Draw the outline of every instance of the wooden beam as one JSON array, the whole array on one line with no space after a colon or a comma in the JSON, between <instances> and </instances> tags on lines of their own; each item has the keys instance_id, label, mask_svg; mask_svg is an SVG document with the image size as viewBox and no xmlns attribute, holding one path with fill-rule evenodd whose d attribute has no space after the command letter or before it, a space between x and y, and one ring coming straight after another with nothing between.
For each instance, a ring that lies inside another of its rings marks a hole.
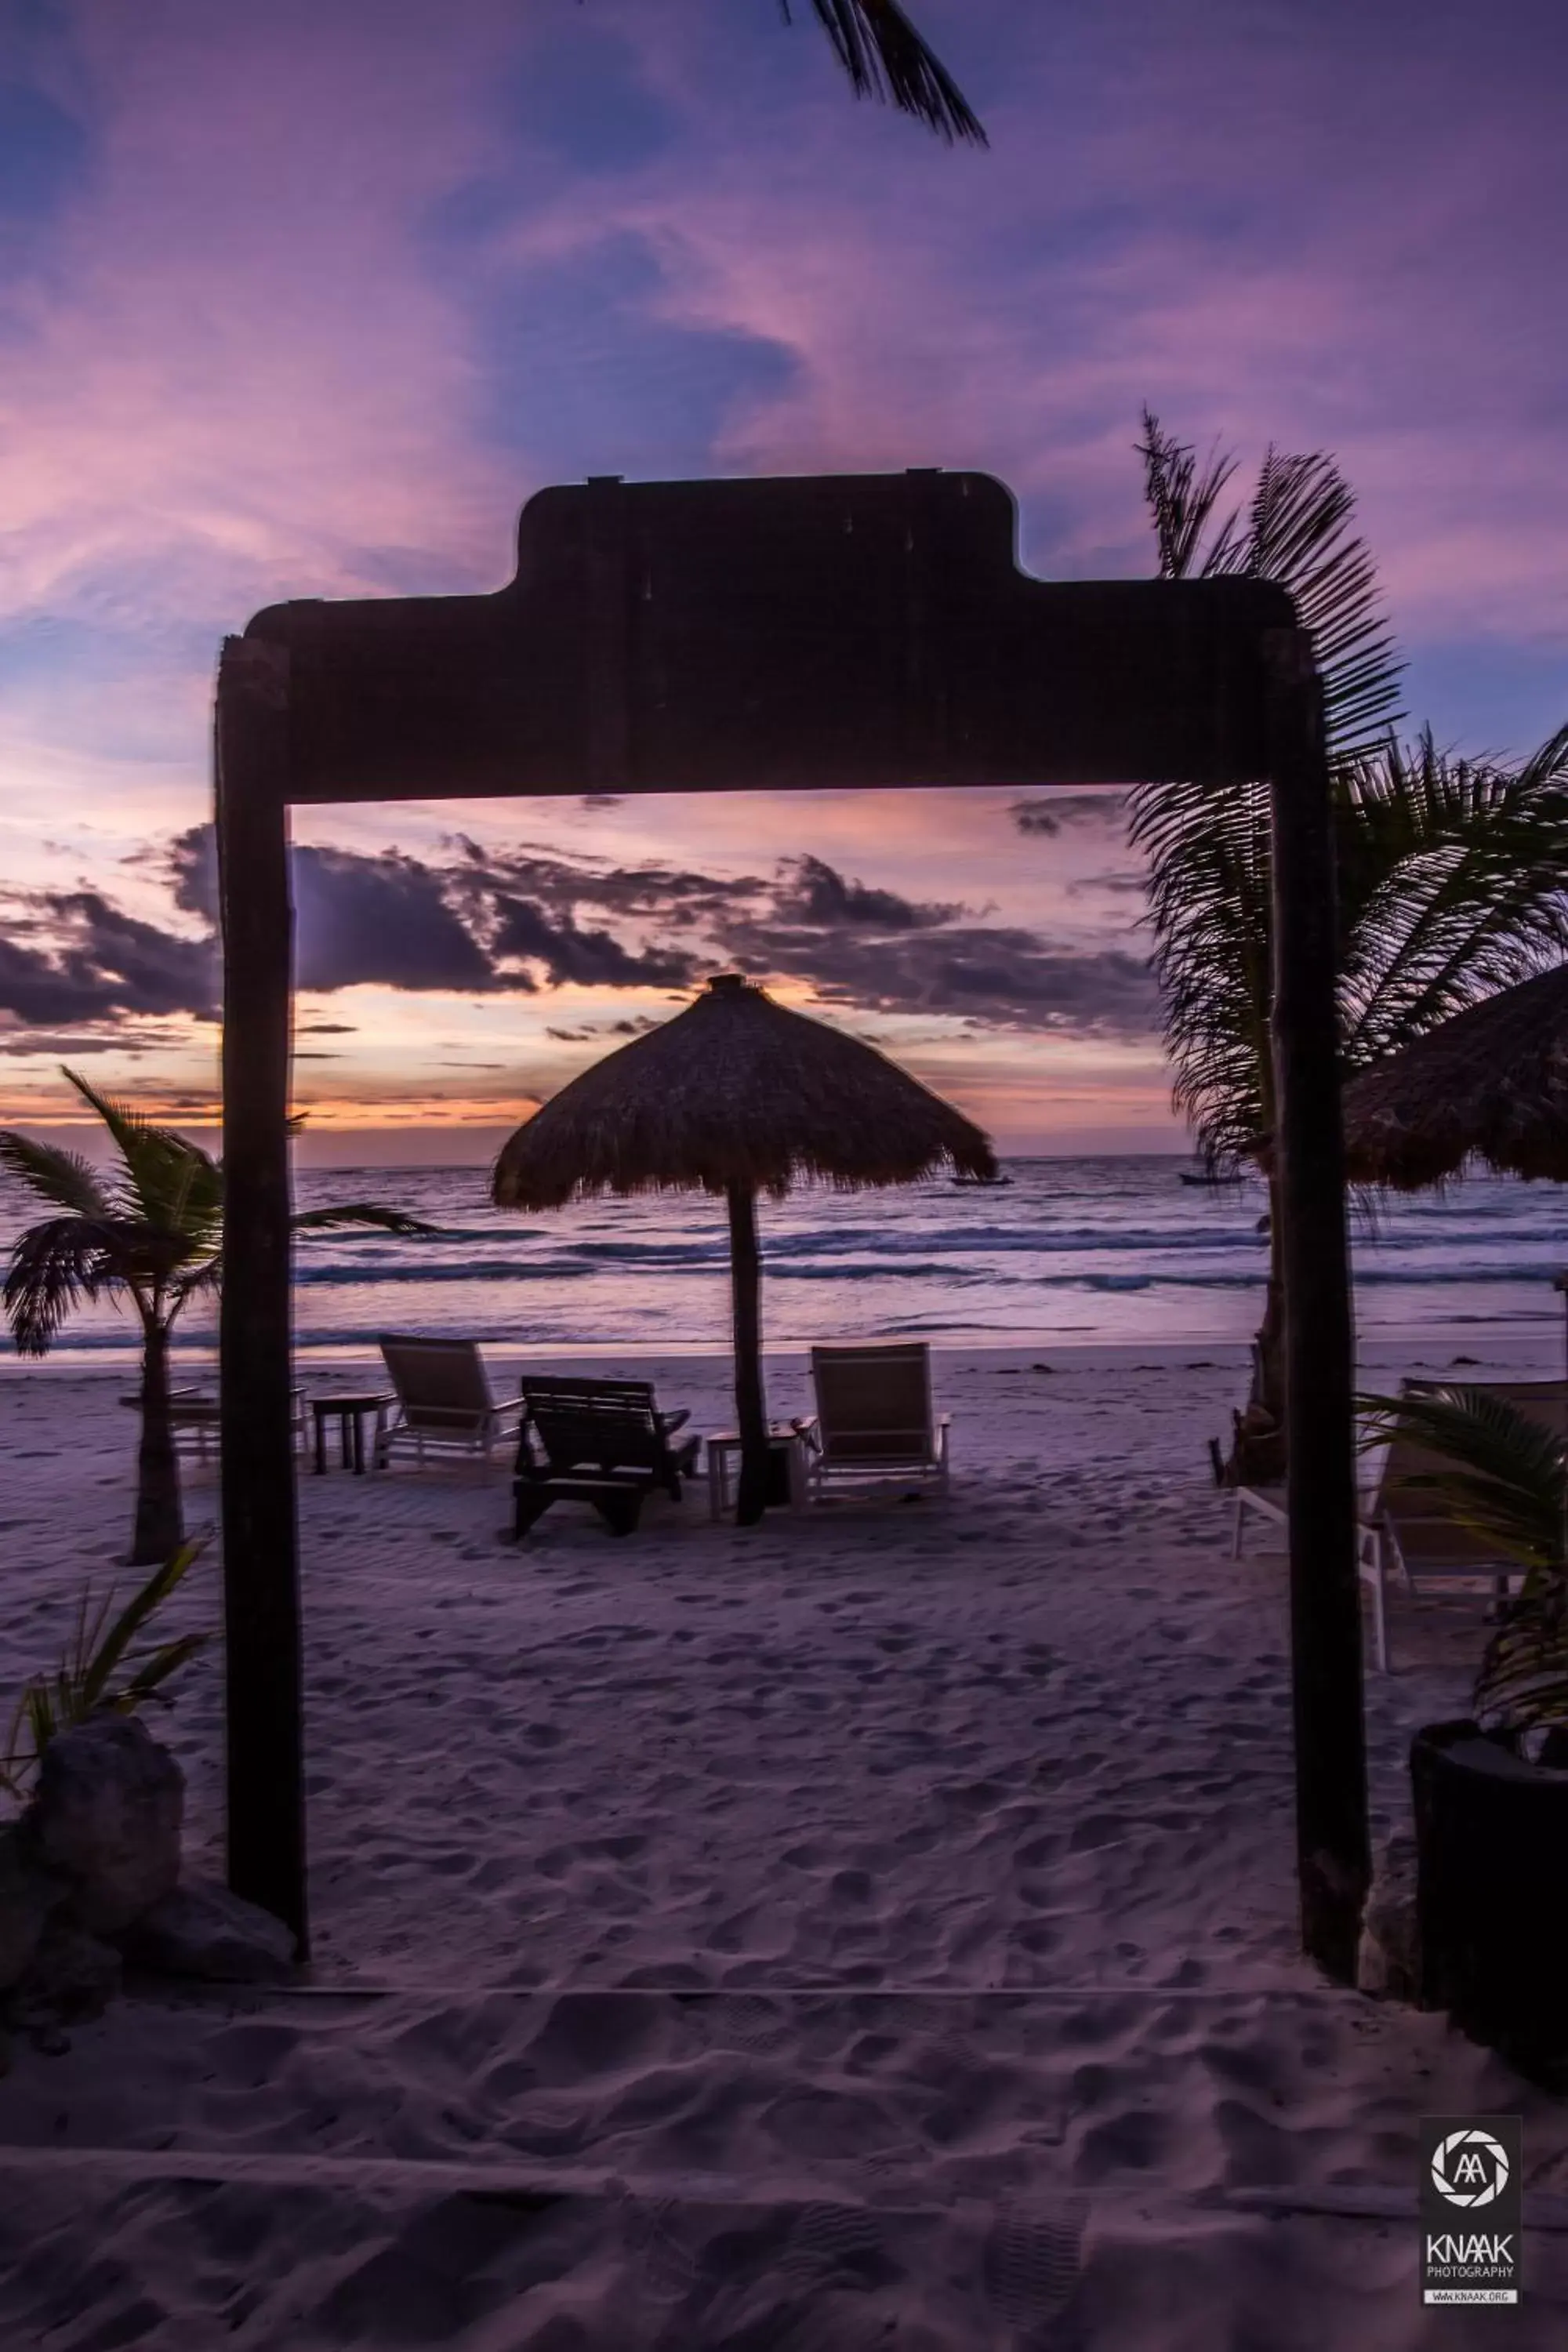
<instances>
[{"instance_id":1,"label":"wooden beam","mask_svg":"<svg viewBox=\"0 0 1568 2352\"><path fill-rule=\"evenodd\" d=\"M1274 929L1273 1037L1286 1334L1288 1519L1299 1879L1302 1946L1338 1981L1353 1984L1362 1916L1370 1876L1353 1425L1353 1340L1346 1225L1336 989L1338 962L1333 841L1321 688L1306 632L1279 629L1264 639L1270 708Z\"/></svg>"},{"instance_id":2,"label":"wooden beam","mask_svg":"<svg viewBox=\"0 0 1568 2352\"><path fill-rule=\"evenodd\" d=\"M585 772L592 793L617 795L625 792L629 776L631 703L629 584L626 501L622 477L590 477L586 486L584 573L586 610L585 645Z\"/></svg>"},{"instance_id":3,"label":"wooden beam","mask_svg":"<svg viewBox=\"0 0 1568 2352\"><path fill-rule=\"evenodd\" d=\"M220 672L218 820L226 952L225 1116L232 1250L222 1325L232 1882L304 1932L306 1921L296 1527L289 1423L289 925L284 809L289 803L533 794L1121 782L1148 775L1273 780L1277 972L1275 1023L1289 1393L1292 1655L1303 1941L1332 1974L1349 1982L1369 1871L1354 1510L1352 1349L1336 1041L1332 848L1319 680L1286 593L1255 580L1044 583L1016 569L1016 509L1005 486L983 474L921 474L552 487L530 500L520 527L517 578L492 596L281 604L256 616Z\"/></svg>"},{"instance_id":4,"label":"wooden beam","mask_svg":"<svg viewBox=\"0 0 1568 2352\"><path fill-rule=\"evenodd\" d=\"M1257 777L1266 761L1266 696L1257 649L1263 630L1294 625L1285 592L1252 579L1042 583L1016 567L1017 512L1009 490L988 476L928 469L900 475L627 484L610 477L541 490L522 511L517 577L492 595L279 604L254 616L246 632L291 652L291 800L323 803L496 795L972 785L994 789L1121 782L1147 775Z\"/></svg>"},{"instance_id":5,"label":"wooden beam","mask_svg":"<svg viewBox=\"0 0 1568 2352\"><path fill-rule=\"evenodd\" d=\"M223 1151L225 1172L224 1278L220 1313L220 1381L227 1755L227 1859L230 1887L287 1922L308 1956L298 1536L291 1423L290 1192L287 1128L290 1048L291 918L287 858L289 766L289 655L275 645L229 638L223 650L216 698L216 823L224 955Z\"/></svg>"}]
</instances>

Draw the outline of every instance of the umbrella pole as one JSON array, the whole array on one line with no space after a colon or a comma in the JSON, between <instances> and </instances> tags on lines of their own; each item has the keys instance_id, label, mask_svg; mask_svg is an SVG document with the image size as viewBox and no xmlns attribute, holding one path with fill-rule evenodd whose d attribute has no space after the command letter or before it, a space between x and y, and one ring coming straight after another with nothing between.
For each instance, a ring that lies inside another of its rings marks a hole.
<instances>
[{"instance_id":1,"label":"umbrella pole","mask_svg":"<svg viewBox=\"0 0 1568 2352\"><path fill-rule=\"evenodd\" d=\"M752 1189L735 1181L726 1187L731 1243L735 1396L742 1455L736 1524L748 1527L761 1519L764 1511L768 1465L768 1435L761 1363L760 1294L761 1262Z\"/></svg>"}]
</instances>

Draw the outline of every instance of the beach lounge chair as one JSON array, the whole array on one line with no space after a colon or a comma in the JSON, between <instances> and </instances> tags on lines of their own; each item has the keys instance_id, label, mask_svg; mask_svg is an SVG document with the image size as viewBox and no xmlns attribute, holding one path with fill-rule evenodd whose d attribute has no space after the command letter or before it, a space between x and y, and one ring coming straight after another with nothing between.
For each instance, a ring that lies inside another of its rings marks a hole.
<instances>
[{"instance_id":1,"label":"beach lounge chair","mask_svg":"<svg viewBox=\"0 0 1568 2352\"><path fill-rule=\"evenodd\" d=\"M515 1434L521 1410L521 1398L496 1402L475 1340L384 1334L378 1342L396 1400L376 1441L375 1467L384 1470L396 1450L412 1450L420 1464L430 1454L489 1460L494 1444Z\"/></svg>"},{"instance_id":2,"label":"beach lounge chair","mask_svg":"<svg viewBox=\"0 0 1568 2352\"><path fill-rule=\"evenodd\" d=\"M1372 1599L1374 1664L1380 1673L1390 1673L1382 1547L1370 1518L1375 1496L1375 1486L1357 1488L1357 1569L1359 1580L1367 1586ZM1255 1516L1283 1530L1288 1525L1285 1489L1239 1487L1236 1489L1231 1557L1238 1559L1245 1552L1247 1517Z\"/></svg>"},{"instance_id":3,"label":"beach lounge chair","mask_svg":"<svg viewBox=\"0 0 1568 2352\"><path fill-rule=\"evenodd\" d=\"M1444 1466L1444 1456L1401 1436L1384 1448L1380 1475L1367 1512L1369 1539L1377 1549L1383 1569L1392 1568L1413 1595L1422 1583L1489 1580L1496 1602L1506 1601L1510 1581L1521 1580L1523 1570L1486 1539L1460 1524L1446 1497L1419 1482ZM1464 1383L1481 1387L1562 1433L1568 1430L1568 1381ZM1401 1383L1401 1396L1415 1396L1453 1383L1408 1379Z\"/></svg>"},{"instance_id":4,"label":"beach lounge chair","mask_svg":"<svg viewBox=\"0 0 1568 2352\"><path fill-rule=\"evenodd\" d=\"M1459 1523L1443 1496L1415 1482L1443 1465L1441 1456L1402 1436L1369 1458L1377 1466L1358 1496L1358 1573L1373 1595L1374 1657L1380 1672L1390 1672L1385 1605L1385 1582L1391 1568L1413 1597L1422 1584L1488 1581L1500 1600L1521 1571ZM1568 1381L1464 1383L1482 1387L1562 1430L1568 1422ZM1237 1488L1232 1557L1242 1554L1247 1517L1253 1514L1283 1527L1286 1517L1283 1492ZM1405 1379L1399 1391L1405 1397L1454 1383Z\"/></svg>"},{"instance_id":5,"label":"beach lounge chair","mask_svg":"<svg viewBox=\"0 0 1568 2352\"><path fill-rule=\"evenodd\" d=\"M203 1463L219 1452L220 1403L217 1396L195 1386L180 1386L170 1391L170 1416L176 1454L193 1454ZM307 1412L302 1387L291 1389L291 1439L302 1450L308 1444ZM118 1401L122 1407L140 1410L142 1401L139 1391L121 1394Z\"/></svg>"},{"instance_id":6,"label":"beach lounge chair","mask_svg":"<svg viewBox=\"0 0 1568 2352\"><path fill-rule=\"evenodd\" d=\"M823 1346L811 1349L811 1369L816 1413L795 1424L806 1449L806 1493L812 1502L837 1493L910 1493L930 1489L943 1496L949 1492L949 1416L933 1417L929 1347L923 1342Z\"/></svg>"},{"instance_id":7,"label":"beach lounge chair","mask_svg":"<svg viewBox=\"0 0 1568 2352\"><path fill-rule=\"evenodd\" d=\"M517 1461L518 1485L535 1487L588 1474L645 1491L657 1486L679 1501L683 1477L694 1472L701 1440L696 1433L682 1436L689 1412L660 1412L651 1383L525 1375L520 1383L522 1421Z\"/></svg>"}]
</instances>

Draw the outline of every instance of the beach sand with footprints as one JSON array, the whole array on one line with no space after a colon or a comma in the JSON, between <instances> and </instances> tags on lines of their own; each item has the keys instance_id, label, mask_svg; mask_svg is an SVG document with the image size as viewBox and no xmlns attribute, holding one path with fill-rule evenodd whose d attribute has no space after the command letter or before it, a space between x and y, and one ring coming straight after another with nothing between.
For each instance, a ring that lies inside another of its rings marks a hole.
<instances>
[{"instance_id":1,"label":"beach sand with footprints","mask_svg":"<svg viewBox=\"0 0 1568 2352\"><path fill-rule=\"evenodd\" d=\"M1568 2115L1443 2021L1330 1987L1297 1953L1285 1571L1278 1553L1230 1559L1228 1507L1209 1483L1204 1444L1238 1393L1237 1350L1041 1349L939 1358L939 1404L954 1414L952 1501L831 1507L744 1531L710 1522L700 1484L623 1542L564 1507L512 1546L506 1468L300 1477L314 1960L300 1987L250 1991L137 1987L52 2056L17 2041L0 2095L0 2342L84 2352L450 2345L465 2352L1085 2352L1468 2346L1486 2320L1418 2304L1414 2142L1423 2114L1522 2114L1531 2230L1510 2346L1547 2346L1568 2318ZM105 1581L129 1527L132 1426L115 1375L59 1363L3 1374L6 1604L0 1615L0 1698L63 1644L84 1576ZM1373 1802L1379 1831L1403 1819L1411 1728L1462 1708L1479 1634L1479 1604L1394 1601L1395 1675L1367 1683ZM184 1764L189 1867L221 1869L221 1667L215 1646L153 1725ZM707 1429L727 1424L726 1365L712 1357L595 1366L652 1376ZM169 1631L219 1621L216 1543L169 1610ZM803 1360L769 1368L773 1411L805 1409ZM188 1465L192 1528L216 1516L216 1478Z\"/></svg>"}]
</instances>

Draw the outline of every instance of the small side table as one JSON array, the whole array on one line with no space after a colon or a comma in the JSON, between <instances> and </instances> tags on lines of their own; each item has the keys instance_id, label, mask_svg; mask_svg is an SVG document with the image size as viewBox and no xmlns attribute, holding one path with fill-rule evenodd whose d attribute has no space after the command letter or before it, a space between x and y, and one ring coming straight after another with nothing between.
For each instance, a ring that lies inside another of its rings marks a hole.
<instances>
[{"instance_id":1,"label":"small side table","mask_svg":"<svg viewBox=\"0 0 1568 2352\"><path fill-rule=\"evenodd\" d=\"M738 1480L742 1442L738 1432L725 1431L706 1437L710 1517L717 1521L736 1498L732 1489ZM791 1424L770 1424L771 1486L776 1477L785 1486L788 1509L797 1512L805 1508L806 1497L805 1451L801 1437Z\"/></svg>"},{"instance_id":2,"label":"small side table","mask_svg":"<svg viewBox=\"0 0 1568 2352\"><path fill-rule=\"evenodd\" d=\"M394 1393L363 1393L312 1398L310 1402L314 1423L314 1473L321 1475L326 1470L326 1423L334 1414L339 1420L342 1465L346 1468L352 1465L354 1475L364 1475L365 1464L363 1435L364 1417L374 1414L377 1442L382 1434L387 1408L396 1401ZM373 1465L379 1457L379 1442L373 1446Z\"/></svg>"}]
</instances>

